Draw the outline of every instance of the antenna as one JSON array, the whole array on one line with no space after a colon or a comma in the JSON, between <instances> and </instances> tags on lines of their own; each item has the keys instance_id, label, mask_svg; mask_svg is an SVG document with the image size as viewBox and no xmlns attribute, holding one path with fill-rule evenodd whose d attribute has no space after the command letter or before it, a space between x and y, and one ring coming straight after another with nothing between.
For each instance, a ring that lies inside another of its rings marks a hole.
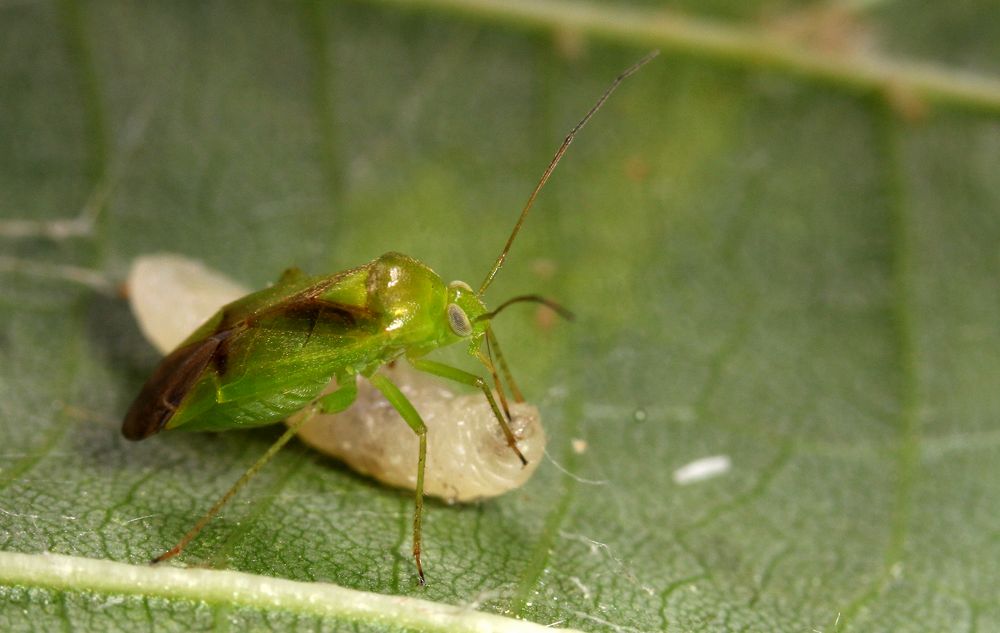
<instances>
[{"instance_id":1,"label":"antenna","mask_svg":"<svg viewBox=\"0 0 1000 633\"><path fill-rule=\"evenodd\" d=\"M532 295L523 295L512 298L504 302L494 310L489 312L484 313L476 317L475 321L490 320L507 307L515 303L528 302L543 304L564 318L569 321L574 321L574 314L569 310L552 300L538 295L530 294Z\"/></svg>"},{"instance_id":2,"label":"antenna","mask_svg":"<svg viewBox=\"0 0 1000 633\"><path fill-rule=\"evenodd\" d=\"M503 249L477 292L477 296L482 296L502 266L515 238L521 227L538 194L548 180L577 134L603 105L621 82L636 72L659 54L659 50L654 50L624 71L615 79L584 117L576 125L568 134L543 173L541 178L530 195Z\"/></svg>"}]
</instances>

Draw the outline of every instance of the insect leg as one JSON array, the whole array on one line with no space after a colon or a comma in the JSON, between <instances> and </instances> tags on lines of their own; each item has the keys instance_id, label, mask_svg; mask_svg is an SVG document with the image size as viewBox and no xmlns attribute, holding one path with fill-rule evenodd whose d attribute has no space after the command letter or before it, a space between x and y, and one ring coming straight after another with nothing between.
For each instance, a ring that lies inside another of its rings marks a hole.
<instances>
[{"instance_id":1,"label":"insect leg","mask_svg":"<svg viewBox=\"0 0 1000 633\"><path fill-rule=\"evenodd\" d=\"M512 418L506 396L498 374L492 360L492 352L489 338L487 336L486 343L487 354L484 356L480 350L476 357L485 365L490 372L503 412L505 416L505 420L509 422Z\"/></svg>"},{"instance_id":2,"label":"insect leg","mask_svg":"<svg viewBox=\"0 0 1000 633\"><path fill-rule=\"evenodd\" d=\"M421 417L412 404L393 382L383 375L376 373L369 378L370 382L378 389L417 435L419 439L419 445L417 479L415 491L416 497L415 510L413 524L413 552L418 572L419 581L421 585L426 584L420 557L421 551L421 529L424 477L426 461L426 437L427 429Z\"/></svg>"},{"instance_id":3,"label":"insect leg","mask_svg":"<svg viewBox=\"0 0 1000 633\"><path fill-rule=\"evenodd\" d=\"M320 412L326 414L338 413L347 409L355 400L358 392L356 379L352 376L342 380L338 377L338 389L317 399L316 404Z\"/></svg>"},{"instance_id":4,"label":"insect leg","mask_svg":"<svg viewBox=\"0 0 1000 633\"><path fill-rule=\"evenodd\" d=\"M487 383L482 377L449 365L421 358L409 358L409 362L415 369L464 384L478 388L484 393L500 425L509 446L515 453L521 461L523 465L527 465L527 461L517 446L517 442L505 418L501 412L493 396L492 391Z\"/></svg>"},{"instance_id":5,"label":"insect leg","mask_svg":"<svg viewBox=\"0 0 1000 633\"><path fill-rule=\"evenodd\" d=\"M296 433L302 426L319 412L330 412L344 409L352 403L357 392L356 382L352 380L337 390L319 399L297 417L290 419L286 430L268 449L197 522L180 540L174 547L153 559L151 563L156 564L180 554L183 550L204 528L215 516L249 481ZM329 411L328 406L332 407Z\"/></svg>"},{"instance_id":6,"label":"insect leg","mask_svg":"<svg viewBox=\"0 0 1000 633\"><path fill-rule=\"evenodd\" d=\"M524 402L525 398L514 380L511 372L500 349L498 341L490 326L486 330L487 342L492 352L496 357L504 376L516 402Z\"/></svg>"}]
</instances>

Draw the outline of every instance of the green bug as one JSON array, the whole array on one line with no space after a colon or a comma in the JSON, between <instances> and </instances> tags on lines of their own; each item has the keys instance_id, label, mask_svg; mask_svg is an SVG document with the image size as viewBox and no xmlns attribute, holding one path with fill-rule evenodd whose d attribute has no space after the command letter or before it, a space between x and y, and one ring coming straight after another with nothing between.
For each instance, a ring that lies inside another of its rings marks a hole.
<instances>
[{"instance_id":1,"label":"green bug","mask_svg":"<svg viewBox=\"0 0 1000 633\"><path fill-rule=\"evenodd\" d=\"M397 386L378 369L402 356L416 369L482 390L512 451L526 464L508 423L510 416L502 384L490 356L495 352L512 396L519 401L523 399L507 368L490 324L492 318L510 304L525 301L545 303L568 316L558 305L535 295L516 296L489 312L482 298L501 267L535 199L576 135L622 81L658 54L654 51L618 76L579 123L568 134L529 197L505 245L478 290L461 281L447 284L423 262L393 251L361 266L330 276L308 276L297 269L288 270L275 285L227 304L165 357L143 387L125 416L122 432L127 439L138 441L165 429L218 431L274 424L303 409L307 409L174 547L153 560L157 563L179 554L233 495L315 414L342 411L352 404L357 394L356 376L367 378L386 398L419 438L413 526L413 552L420 584L425 583L421 557L421 525L427 430L418 412ZM499 406L488 382L481 376L425 358L431 351L460 342L467 343L469 353L487 368L501 400ZM330 394L321 393L333 377L341 387Z\"/></svg>"}]
</instances>

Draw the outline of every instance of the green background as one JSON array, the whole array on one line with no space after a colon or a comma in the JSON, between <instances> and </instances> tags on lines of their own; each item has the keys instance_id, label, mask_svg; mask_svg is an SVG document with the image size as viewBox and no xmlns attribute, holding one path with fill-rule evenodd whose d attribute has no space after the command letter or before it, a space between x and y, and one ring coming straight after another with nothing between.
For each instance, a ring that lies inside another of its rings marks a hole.
<instances>
[{"instance_id":1,"label":"green background","mask_svg":"<svg viewBox=\"0 0 1000 633\"><path fill-rule=\"evenodd\" d=\"M753 54L714 54L700 31L681 44L624 29L594 38L557 20L519 23L477 6L455 12L424 3L66 2L0 4L0 221L71 218L98 192L101 212L90 234L66 238L0 236L6 257L98 269L119 280L137 255L170 250L199 259L248 285L264 285L289 265L333 273L394 249L419 257L448 279L478 283L494 259L530 189L564 135L618 72L656 45L663 55L623 86L573 146L529 219L488 300L531 291L553 296L576 311L578 322L549 327L529 308L510 309L496 325L509 361L547 425L550 456L582 481L545 462L530 484L498 500L463 507L429 503L424 534L428 587L417 587L409 552L411 495L380 486L293 442L183 555L184 562L448 602L591 631L1000 631L1000 472L1000 114L1000 89L973 103L944 89L931 100L904 89L888 100L847 63L838 77ZM119 419L158 357L139 333L124 302L67 282L6 270L0 284L0 549L30 553L49 551L142 564L177 538L281 430L209 435L170 433L133 445L118 436ZM856 3L838 15L801 2L672 1L668 7L766 39L805 24L804 47L828 45L812 31L832 19L834 57L863 64L878 54L936 62L984 79L1000 74L1000 23L993 0ZM353 629L355 622L158 598L1 586L0 629ZM732 472L709 481L678 487L673 470L714 453L731 456ZM594 7L606 22L653 2L555 5L571 17Z\"/></svg>"}]
</instances>

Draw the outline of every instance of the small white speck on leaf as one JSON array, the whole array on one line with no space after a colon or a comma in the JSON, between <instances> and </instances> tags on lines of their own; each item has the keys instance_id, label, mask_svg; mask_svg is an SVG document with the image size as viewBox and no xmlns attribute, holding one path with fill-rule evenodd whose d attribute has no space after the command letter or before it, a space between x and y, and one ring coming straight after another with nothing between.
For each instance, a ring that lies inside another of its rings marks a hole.
<instances>
[{"instance_id":1,"label":"small white speck on leaf","mask_svg":"<svg viewBox=\"0 0 1000 633\"><path fill-rule=\"evenodd\" d=\"M700 458L688 463L675 470L673 474L673 479L676 485L687 485L720 476L730 471L732 466L729 456L725 455L717 455Z\"/></svg>"}]
</instances>

